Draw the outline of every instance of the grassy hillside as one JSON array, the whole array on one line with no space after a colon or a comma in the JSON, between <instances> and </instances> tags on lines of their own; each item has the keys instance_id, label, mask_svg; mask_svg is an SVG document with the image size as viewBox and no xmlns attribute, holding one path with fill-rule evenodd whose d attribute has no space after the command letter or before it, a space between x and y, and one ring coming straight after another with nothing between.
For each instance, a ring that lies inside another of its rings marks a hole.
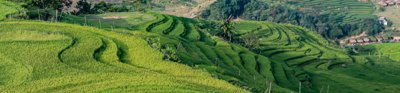
<instances>
[{"instance_id":1,"label":"grassy hillside","mask_svg":"<svg viewBox=\"0 0 400 93\"><path fill-rule=\"evenodd\" d=\"M247 92L221 80L214 79L208 74L199 69L195 69L176 63L163 61L161 53L148 46L145 40L141 39L137 36L120 34L89 27L57 23L36 22L26 21L16 21L12 22L0 22L0 74L0 92L133 92L131 91L140 92Z\"/></svg>"},{"instance_id":2,"label":"grassy hillside","mask_svg":"<svg viewBox=\"0 0 400 93\"><path fill-rule=\"evenodd\" d=\"M18 12L19 9L21 9L19 5L3 0L0 0L0 20L2 20L6 18L8 16L6 15L12 14Z\"/></svg>"},{"instance_id":3,"label":"grassy hillside","mask_svg":"<svg viewBox=\"0 0 400 93\"><path fill-rule=\"evenodd\" d=\"M11 20L0 23L0 92L119 92L197 92L237 93L246 92L265 93L269 92L278 93L289 93L293 92L314 93L328 92L333 93L397 93L400 89L400 74L397 70L400 66L395 56L390 56L396 45L370 46L371 50L375 50L380 52L369 54L362 52L355 55L350 55L343 49L338 48L313 31L294 25L265 22L248 21L244 20L234 22L233 41L227 41L216 35L220 30L220 22L191 19L169 15L154 13L124 12L126 13L110 13L94 15L82 15L78 16L66 15L59 21L64 23L54 23L24 20ZM252 40L253 44L249 46L245 44L246 40ZM281 8L272 8L278 12L286 12ZM328 12L335 13L333 8L327 7ZM346 11L345 15L358 13ZM319 5L318 3L304 3L304 4ZM315 0L315 2L322 2L324 1Z\"/></svg>"},{"instance_id":4,"label":"grassy hillside","mask_svg":"<svg viewBox=\"0 0 400 93\"><path fill-rule=\"evenodd\" d=\"M202 20L194 20L166 15L156 15L158 19L135 26L144 32L132 32L137 34L150 32L156 34L142 34L147 39L150 45L156 45L154 46L165 54L164 59L168 60L176 56L180 59L178 62L197 68L205 68L216 77L250 90L254 92L263 92L268 91L271 83L272 91L277 92L283 92L298 91L299 87L299 83L301 83L303 92L308 92L315 93L321 91L327 91L336 93L351 92L361 92L365 93L384 92L392 92L397 91L399 82L388 82L398 80L398 73L390 70L397 67L396 63L379 63L383 60L369 60L375 57L355 56L350 56L343 50L335 47L316 33L300 27L295 26L261 22L243 21L236 23L236 32L235 37L243 39L245 35L253 33L253 37L258 37L259 47L255 49L250 50L237 44L229 43L217 37L210 35L201 25L206 24ZM393 76L393 78L388 78L383 80L381 76ZM389 86L384 89L380 89L382 85ZM372 63L376 65L368 65Z\"/></svg>"},{"instance_id":5,"label":"grassy hillside","mask_svg":"<svg viewBox=\"0 0 400 93\"><path fill-rule=\"evenodd\" d=\"M398 90L398 88L391 88L385 87L386 90L382 90L379 84L383 84L389 86L397 86L398 82L389 82L393 80L399 80L396 78L389 78L383 79L383 76L388 76L398 77L399 73L390 71L399 66L398 62L393 61L386 57L378 58L378 56L353 56L347 55L344 51L334 47L320 36L315 34L315 33L299 27L287 25L282 25L270 24L260 25L260 22L240 22L238 31L241 33L246 33L241 36L251 33L256 33L251 35L256 37L260 37L260 48L254 50L257 51L261 51L259 53L270 58L271 61L276 63L271 67L276 67L283 66L283 71L276 69L271 70L273 73L278 85L285 86L292 89L296 89L296 85L300 80L304 85L302 86L308 86L303 90L311 90L307 92L331 91L336 93L357 92L367 93L380 92L388 92L392 93ZM288 74L278 74L281 73L292 73L292 75ZM330 90L326 90L329 85ZM255 25L258 28L254 28ZM245 30L247 29L253 29L251 30ZM360 84L358 85L352 85L354 84ZM365 87L369 87L366 90Z\"/></svg>"}]
</instances>

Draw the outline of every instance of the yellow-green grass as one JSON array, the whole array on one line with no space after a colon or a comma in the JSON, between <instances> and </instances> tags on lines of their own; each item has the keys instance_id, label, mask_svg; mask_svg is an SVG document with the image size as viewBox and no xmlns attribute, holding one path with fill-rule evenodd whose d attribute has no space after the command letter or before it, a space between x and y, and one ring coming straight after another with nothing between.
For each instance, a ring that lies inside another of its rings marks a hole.
<instances>
[{"instance_id":1,"label":"yellow-green grass","mask_svg":"<svg viewBox=\"0 0 400 93\"><path fill-rule=\"evenodd\" d=\"M28 31L9 31L7 32L0 32L1 35L0 38L1 41L47 41L56 40L69 39L68 37L61 34L53 33L40 32Z\"/></svg>"},{"instance_id":2,"label":"yellow-green grass","mask_svg":"<svg viewBox=\"0 0 400 93\"><path fill-rule=\"evenodd\" d=\"M117 28L127 28L134 29L133 25L136 25L141 24L148 21L156 19L156 17L151 14L136 12L110 12L112 13L98 14L94 14L78 16L66 15L64 15L65 18L61 21L68 23L78 24L96 27L100 28L107 29L111 30Z\"/></svg>"},{"instance_id":3,"label":"yellow-green grass","mask_svg":"<svg viewBox=\"0 0 400 93\"><path fill-rule=\"evenodd\" d=\"M4 20L7 16L7 15L11 14L16 13L21 9L19 5L8 1L2 0L0 0L0 20Z\"/></svg>"},{"instance_id":4,"label":"yellow-green grass","mask_svg":"<svg viewBox=\"0 0 400 93\"><path fill-rule=\"evenodd\" d=\"M371 55L382 56L386 56L394 60L399 61L400 61L400 43L382 43L380 44L373 44L366 46L364 46L365 48L369 47L373 49L371 52Z\"/></svg>"},{"instance_id":5,"label":"yellow-green grass","mask_svg":"<svg viewBox=\"0 0 400 93\"><path fill-rule=\"evenodd\" d=\"M15 22L6 22L0 23L0 32L10 34L17 34L30 37L22 40L8 39L11 38L22 38L15 36L4 36L8 38L1 38L0 47L1 52L0 59L0 64L2 76L0 82L0 92L232 92L246 92L246 91L221 80L214 79L207 73L199 69L195 69L182 65L178 63L163 61L161 53L153 49L147 45L146 41L134 35L125 35L89 27L57 23L36 22L26 21L17 21ZM50 39L39 39L39 36L44 37Z\"/></svg>"}]
</instances>

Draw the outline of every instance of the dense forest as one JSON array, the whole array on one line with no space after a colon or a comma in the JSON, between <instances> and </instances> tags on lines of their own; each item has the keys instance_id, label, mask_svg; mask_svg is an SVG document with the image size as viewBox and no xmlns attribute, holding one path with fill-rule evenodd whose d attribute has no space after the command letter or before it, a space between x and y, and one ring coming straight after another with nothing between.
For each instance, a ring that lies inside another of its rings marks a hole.
<instances>
[{"instance_id":1,"label":"dense forest","mask_svg":"<svg viewBox=\"0 0 400 93\"><path fill-rule=\"evenodd\" d=\"M287 23L302 26L310 29L320 34L326 38L335 39L341 38L347 36L359 34L363 32L367 32L369 34L376 34L384 30L384 26L380 24L376 16L371 18L364 18L359 21L355 22L351 22L345 21L345 15L341 13L335 12L323 12L319 9L315 9L306 11L299 9L295 9L290 7L283 4L272 4L259 0L219 0L202 13L201 16L202 18L209 19L219 20L228 18L229 16L233 16L237 18L247 19L261 21L267 21L281 23Z\"/></svg>"}]
</instances>

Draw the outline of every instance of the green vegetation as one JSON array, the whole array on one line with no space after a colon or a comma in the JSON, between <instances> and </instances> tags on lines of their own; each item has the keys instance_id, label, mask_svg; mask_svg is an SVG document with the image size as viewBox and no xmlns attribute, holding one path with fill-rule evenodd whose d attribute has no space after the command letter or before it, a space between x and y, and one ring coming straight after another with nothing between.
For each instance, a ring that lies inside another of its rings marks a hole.
<instances>
[{"instance_id":1,"label":"green vegetation","mask_svg":"<svg viewBox=\"0 0 400 93\"><path fill-rule=\"evenodd\" d=\"M365 52L366 56L367 54L370 55L384 57L388 57L394 60L399 61L400 61L400 52L399 54L400 48L399 50L400 44L398 43L383 43L381 44L374 44L360 47L361 52Z\"/></svg>"},{"instance_id":2,"label":"green vegetation","mask_svg":"<svg viewBox=\"0 0 400 93\"><path fill-rule=\"evenodd\" d=\"M10 14L16 13L21 9L20 6L14 3L2 0L0 0L0 20L3 20Z\"/></svg>"},{"instance_id":3,"label":"green vegetation","mask_svg":"<svg viewBox=\"0 0 400 93\"><path fill-rule=\"evenodd\" d=\"M358 22L362 21L362 18L375 18L373 14L374 10L375 12L375 7L373 3L375 1L369 1L365 2L357 0L298 0L294 1L288 1L287 3L294 6L301 8L305 8L305 10L320 9L321 12L342 13L341 14L345 15L344 22Z\"/></svg>"},{"instance_id":4,"label":"green vegetation","mask_svg":"<svg viewBox=\"0 0 400 93\"><path fill-rule=\"evenodd\" d=\"M129 12L71 15L54 13L61 19L49 22L22 20L9 20L0 22L0 92L174 92L189 92L202 93L206 92L231 93L251 92L260 93L288 93L292 92L313 93L327 92L332 93L397 93L400 89L400 72L396 71L400 67L398 53L397 44L379 44L349 47L349 50L342 49L328 41L323 37L336 37L335 35L343 36L367 29L371 34L378 30L379 25L368 15L371 11L368 3L362 3L351 0L347 4L343 1L331 0L324 1L320 0L300 0L296 1L288 0L271 3L267 0L219 0L210 9L225 10L219 13L209 9L209 17L223 18L231 16L257 20L267 20L271 22L261 22L245 20L220 22L186 18L163 14L144 12ZM34 5L35 8L28 8L28 12L34 10L45 13L58 9L58 1L47 1L50 6L40 6ZM188 0L168 1L154 0L165 5L176 2L180 4L190 4L198 1ZM315 26L308 29L295 25L300 25L294 23L305 23L301 26ZM337 30L337 25L341 29L347 29L346 35ZM332 6L320 8L321 11L313 12L317 7ZM291 23L287 24L272 23L272 22ZM9 4L0 3L1 7ZM344 13L336 13L341 10Z\"/></svg>"},{"instance_id":5,"label":"green vegetation","mask_svg":"<svg viewBox=\"0 0 400 93\"><path fill-rule=\"evenodd\" d=\"M249 89L255 92L259 92L264 91L268 88L268 84L273 82L273 78L271 73L268 68L271 68L269 64L270 62L266 57L255 54L245 48L238 45L228 43L217 37L210 36L205 30L197 27L202 21L191 20L186 18L176 17L168 15L162 15L152 24L145 23L137 27L146 26L148 28L141 28L146 32L151 32L155 34L151 34L142 32L133 32L136 34L143 34L144 38L159 38L160 41L156 42L149 42L150 45L157 45L157 43L160 43L160 47L157 48L161 51L165 51L171 49L173 49L169 51L176 51L173 53L164 52L164 58L167 58L169 56L177 56L182 64L186 64L195 68L203 68L212 73L214 77L225 80L246 89ZM289 92L290 91L274 84L272 88L277 89L273 91ZM262 68L258 69L262 72L257 72L255 68L257 64L263 64Z\"/></svg>"},{"instance_id":6,"label":"green vegetation","mask_svg":"<svg viewBox=\"0 0 400 93\"><path fill-rule=\"evenodd\" d=\"M93 14L78 16L68 15L64 15L64 17L61 21L68 23L74 24L78 24L83 25L96 27L105 29L120 28L129 28L133 29L134 28L133 25L136 25L153 20L157 17L152 16L154 15L136 12L119 12L117 13L111 13L97 14Z\"/></svg>"},{"instance_id":7,"label":"green vegetation","mask_svg":"<svg viewBox=\"0 0 400 93\"><path fill-rule=\"evenodd\" d=\"M399 8L396 7L398 6L388 6L384 8L383 7L384 11L376 11L375 13L376 15L386 17L389 21L393 23L391 26L397 28L395 29L399 29L400 27L400 20L399 16L400 18ZM390 23L389 24L390 26Z\"/></svg>"},{"instance_id":8,"label":"green vegetation","mask_svg":"<svg viewBox=\"0 0 400 93\"><path fill-rule=\"evenodd\" d=\"M372 14L374 10L374 6L372 2L361 2L358 0L282 0L278 1L274 0L219 0L202 13L201 18L222 20L232 16L250 20L265 21L280 23L287 23L304 27L316 32L326 38L333 39L337 39L353 35L357 35L363 32L370 34L377 34L383 31L384 29L383 25L378 22L378 18Z\"/></svg>"},{"instance_id":9,"label":"green vegetation","mask_svg":"<svg viewBox=\"0 0 400 93\"><path fill-rule=\"evenodd\" d=\"M103 92L130 92L134 91L139 92L247 92L223 81L214 79L208 74L199 69L195 69L176 63L168 62L162 60L162 54L148 46L145 40L139 38L135 35L126 35L102 30L94 28L74 25L55 23L36 22L24 21L15 21L13 22L4 22L0 23L0 51L0 62L1 71L0 88L1 92Z\"/></svg>"},{"instance_id":10,"label":"green vegetation","mask_svg":"<svg viewBox=\"0 0 400 93\"><path fill-rule=\"evenodd\" d=\"M167 9L169 7L174 7L189 6L193 6L197 5L197 2L194 0L152 0L152 3L156 5L152 7L154 7L154 10L162 10L160 11Z\"/></svg>"},{"instance_id":11,"label":"green vegetation","mask_svg":"<svg viewBox=\"0 0 400 93\"><path fill-rule=\"evenodd\" d=\"M212 31L219 29L217 25L216 28L207 27L215 23L199 20L194 20L166 15L156 15L157 19L136 26L138 30L142 30L142 32L130 32L134 34L142 34L143 38L147 38L149 44L163 53L166 60L175 59L174 57L178 57L178 63L186 64L195 68L203 68L210 72L214 77L225 80L233 84L252 91L253 92L264 92L269 90L269 83L272 83L272 92L284 92L297 91L299 82L301 82L303 92L307 92L316 93L320 91L327 91L336 93L360 91L363 92L394 92L399 88L393 88L399 83L384 83L388 81L382 81L377 79L373 79L374 83L369 83L365 81L374 78L380 78L377 71L384 71L379 73L382 75L387 76L398 73L388 70L381 70L387 68L391 69L396 67L395 63L378 63L384 60L373 60L375 57L349 55L343 50L335 47L322 37L313 32L303 28L291 25L286 25L270 23L249 21L242 21L235 23L236 28L233 40L236 44L227 42L220 38L213 36ZM247 49L241 46L243 38L248 34L257 38L257 47ZM372 84L367 91L363 86L346 85L351 81L355 84ZM383 84L394 87L387 90L381 90L379 84ZM377 73L362 78L365 73ZM353 71L362 71L367 70L362 74L356 74L362 72L350 72ZM391 80L398 80L395 78L388 78ZM325 89L329 86L330 90ZM188 38L190 36L197 38ZM190 33L199 33L199 35L195 34ZM146 32L152 32L152 34Z\"/></svg>"},{"instance_id":12,"label":"green vegetation","mask_svg":"<svg viewBox=\"0 0 400 93\"><path fill-rule=\"evenodd\" d=\"M332 47L336 45L330 44L320 36L316 35L315 33L299 27L288 25L279 25L271 23L249 22L243 21L238 24L240 28L238 28L239 33L243 33L239 36L244 36L245 34L256 33L252 35L259 38L259 48L254 49L253 51L269 58L272 62L271 67L273 67L271 70L275 78L275 82L280 86L294 90L298 90L298 82L302 82L303 86L303 91L308 92L313 92L326 91L338 93L353 92L371 93L376 92L386 92L391 93L396 92L397 88L392 88L382 89L380 84L387 86L397 86L398 82L389 82L397 78L400 73L390 71L399 66L398 62L392 60L386 56L348 55L342 50ZM393 77L383 79L386 75L388 77L393 75ZM254 29L247 29L252 27ZM327 90L328 85L330 88Z\"/></svg>"}]
</instances>

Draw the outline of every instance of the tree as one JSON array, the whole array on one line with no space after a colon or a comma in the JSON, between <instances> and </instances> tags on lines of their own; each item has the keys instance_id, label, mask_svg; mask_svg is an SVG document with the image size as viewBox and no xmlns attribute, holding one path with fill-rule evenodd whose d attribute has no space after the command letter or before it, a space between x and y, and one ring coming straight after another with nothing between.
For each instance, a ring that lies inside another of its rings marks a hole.
<instances>
[{"instance_id":1,"label":"tree","mask_svg":"<svg viewBox=\"0 0 400 93\"><path fill-rule=\"evenodd\" d=\"M26 5L22 5L27 8L32 8L47 9L53 9L61 11L62 10L64 5L62 4L64 3L68 3L66 2L70 0L29 0L25 1L26 3Z\"/></svg>"},{"instance_id":2,"label":"tree","mask_svg":"<svg viewBox=\"0 0 400 93\"><path fill-rule=\"evenodd\" d=\"M91 9L91 4L86 0L81 0L77 2L77 6L76 7L79 11L74 14L85 14L90 13L92 8Z\"/></svg>"},{"instance_id":3,"label":"tree","mask_svg":"<svg viewBox=\"0 0 400 93\"><path fill-rule=\"evenodd\" d=\"M92 10L94 13L103 13L107 11L111 8L112 5L107 3L103 1L101 1L101 2L95 5L94 6Z\"/></svg>"},{"instance_id":4,"label":"tree","mask_svg":"<svg viewBox=\"0 0 400 93\"><path fill-rule=\"evenodd\" d=\"M229 16L223 23L220 27L220 28L223 32L222 33L222 37L226 39L227 40L232 41L232 35L234 27L231 21L233 20L233 16Z\"/></svg>"},{"instance_id":5,"label":"tree","mask_svg":"<svg viewBox=\"0 0 400 93\"><path fill-rule=\"evenodd\" d=\"M146 10L147 9L152 7L150 5L152 0L133 0L133 5L135 10L138 11L145 12Z\"/></svg>"},{"instance_id":6,"label":"tree","mask_svg":"<svg viewBox=\"0 0 400 93\"><path fill-rule=\"evenodd\" d=\"M249 32L251 33L246 34L242 36L241 35L241 40L244 46L250 49L257 49L259 46L259 37L257 37L257 34L253 32Z\"/></svg>"},{"instance_id":7,"label":"tree","mask_svg":"<svg viewBox=\"0 0 400 93\"><path fill-rule=\"evenodd\" d=\"M67 7L71 5L71 0L17 0L14 2L18 2L23 4L25 4L21 6L24 7L27 11L26 10L26 15L23 16L26 18L33 19L46 20L50 20L54 21L58 20L59 14L60 13L61 13L65 6Z\"/></svg>"}]
</instances>

